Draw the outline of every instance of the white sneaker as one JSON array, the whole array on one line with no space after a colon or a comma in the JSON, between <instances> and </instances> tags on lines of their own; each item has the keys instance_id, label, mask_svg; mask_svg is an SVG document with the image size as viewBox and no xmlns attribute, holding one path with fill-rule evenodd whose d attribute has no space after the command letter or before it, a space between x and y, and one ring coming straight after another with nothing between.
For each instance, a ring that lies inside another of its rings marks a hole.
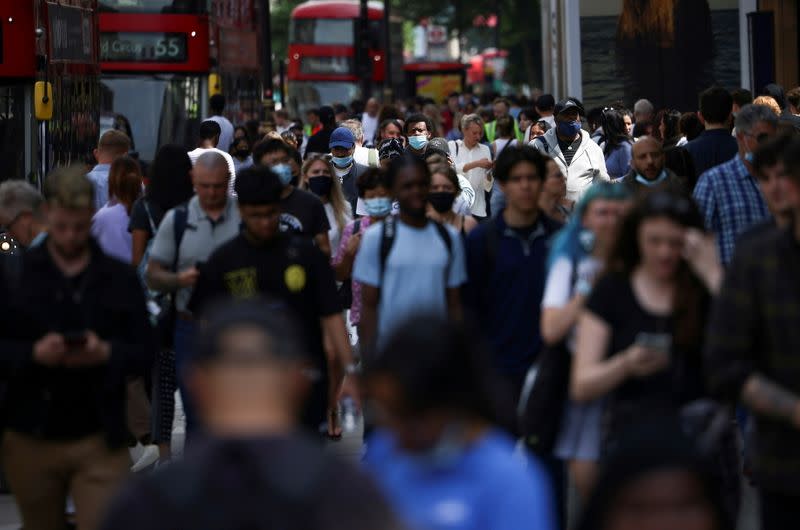
<instances>
[{"instance_id":1,"label":"white sneaker","mask_svg":"<svg viewBox=\"0 0 800 530\"><path fill-rule=\"evenodd\" d=\"M143 447L139 442L136 447L130 449L133 464L131 468L131 472L136 473L140 472L152 466L158 461L160 454L158 446L154 444L152 444Z\"/></svg>"}]
</instances>

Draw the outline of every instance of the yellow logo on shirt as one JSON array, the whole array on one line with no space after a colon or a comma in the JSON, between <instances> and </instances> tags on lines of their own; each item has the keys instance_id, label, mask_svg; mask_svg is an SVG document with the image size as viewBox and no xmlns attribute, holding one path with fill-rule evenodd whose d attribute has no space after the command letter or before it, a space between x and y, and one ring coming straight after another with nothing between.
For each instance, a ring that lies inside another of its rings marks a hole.
<instances>
[{"instance_id":1,"label":"yellow logo on shirt","mask_svg":"<svg viewBox=\"0 0 800 530\"><path fill-rule=\"evenodd\" d=\"M223 278L226 286L232 297L237 298L251 298L257 295L258 289L257 272L255 268L251 267L250 268L238 269L224 274Z\"/></svg>"},{"instance_id":2,"label":"yellow logo on shirt","mask_svg":"<svg viewBox=\"0 0 800 530\"><path fill-rule=\"evenodd\" d=\"M288 267L284 273L284 280L287 287L291 292L299 292L306 286L306 271L302 266L294 264Z\"/></svg>"}]
</instances>

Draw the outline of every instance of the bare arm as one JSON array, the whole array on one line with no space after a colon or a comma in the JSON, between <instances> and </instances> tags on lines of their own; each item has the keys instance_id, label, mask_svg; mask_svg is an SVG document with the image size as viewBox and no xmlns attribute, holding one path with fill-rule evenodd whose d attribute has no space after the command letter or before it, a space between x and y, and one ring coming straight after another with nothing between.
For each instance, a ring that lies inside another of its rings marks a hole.
<instances>
[{"instance_id":1,"label":"bare arm","mask_svg":"<svg viewBox=\"0 0 800 530\"><path fill-rule=\"evenodd\" d=\"M161 264L152 260L148 262L146 274L146 280L148 287L154 290L162 292L174 292L181 288L193 286L196 282L199 276L199 272L194 266L177 273L171 271Z\"/></svg>"},{"instance_id":2,"label":"bare arm","mask_svg":"<svg viewBox=\"0 0 800 530\"><path fill-rule=\"evenodd\" d=\"M578 320L586 299L584 295L576 294L565 306L559 307L547 307L543 308L541 320L541 332L542 338L546 344L550 345L555 344L564 339L570 330Z\"/></svg>"},{"instance_id":3,"label":"bare arm","mask_svg":"<svg viewBox=\"0 0 800 530\"><path fill-rule=\"evenodd\" d=\"M800 428L800 398L784 388L760 374L756 373L748 377L743 387L741 396L743 403L756 413L792 424L796 428Z\"/></svg>"},{"instance_id":4,"label":"bare arm","mask_svg":"<svg viewBox=\"0 0 800 530\"><path fill-rule=\"evenodd\" d=\"M611 336L611 327L596 315L585 309L578 319L577 340L570 390L571 396L575 401L589 401L608 394L630 377L645 377L664 369L669 363L669 353L645 348L634 343L626 349L608 357L605 356Z\"/></svg>"},{"instance_id":5,"label":"bare arm","mask_svg":"<svg viewBox=\"0 0 800 530\"><path fill-rule=\"evenodd\" d=\"M327 231L321 233L314 236L314 240L319 250L323 252L326 256L330 258L331 254L331 247Z\"/></svg>"},{"instance_id":6,"label":"bare arm","mask_svg":"<svg viewBox=\"0 0 800 530\"><path fill-rule=\"evenodd\" d=\"M146 230L134 229L132 232L132 264L134 268L138 267L142 260L150 237L150 233Z\"/></svg>"},{"instance_id":7,"label":"bare arm","mask_svg":"<svg viewBox=\"0 0 800 530\"><path fill-rule=\"evenodd\" d=\"M371 351L375 345L375 340L377 332L377 320L378 306L380 295L380 288L368 285L362 285L361 291L362 301L361 317L359 327L359 332L361 343L365 346L367 351Z\"/></svg>"}]
</instances>

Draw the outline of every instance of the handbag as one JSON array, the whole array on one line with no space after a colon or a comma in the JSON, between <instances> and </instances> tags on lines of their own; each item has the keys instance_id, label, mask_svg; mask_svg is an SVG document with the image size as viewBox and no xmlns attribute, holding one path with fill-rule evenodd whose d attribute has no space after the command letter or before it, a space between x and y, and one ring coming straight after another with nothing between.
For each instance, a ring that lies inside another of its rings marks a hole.
<instances>
[{"instance_id":1,"label":"handbag","mask_svg":"<svg viewBox=\"0 0 800 530\"><path fill-rule=\"evenodd\" d=\"M559 435L564 413L564 406L568 398L568 391L572 360L572 356L566 345L566 340L553 345L544 347L540 353L537 361L528 371L518 407L519 431L525 443L530 450L541 456L548 456L552 453Z\"/></svg>"}]
</instances>

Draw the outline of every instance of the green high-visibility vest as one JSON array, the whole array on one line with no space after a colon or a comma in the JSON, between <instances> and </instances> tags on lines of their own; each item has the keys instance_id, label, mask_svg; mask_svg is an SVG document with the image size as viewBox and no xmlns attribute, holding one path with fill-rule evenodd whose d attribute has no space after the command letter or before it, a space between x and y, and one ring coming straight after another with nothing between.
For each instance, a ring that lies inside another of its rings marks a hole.
<instances>
[{"instance_id":1,"label":"green high-visibility vest","mask_svg":"<svg viewBox=\"0 0 800 530\"><path fill-rule=\"evenodd\" d=\"M496 120L485 124L485 133L487 141L490 143L494 142L496 138ZM524 132L520 131L518 123L516 120L513 120L514 126L514 132L518 142L522 142L524 138Z\"/></svg>"}]
</instances>

